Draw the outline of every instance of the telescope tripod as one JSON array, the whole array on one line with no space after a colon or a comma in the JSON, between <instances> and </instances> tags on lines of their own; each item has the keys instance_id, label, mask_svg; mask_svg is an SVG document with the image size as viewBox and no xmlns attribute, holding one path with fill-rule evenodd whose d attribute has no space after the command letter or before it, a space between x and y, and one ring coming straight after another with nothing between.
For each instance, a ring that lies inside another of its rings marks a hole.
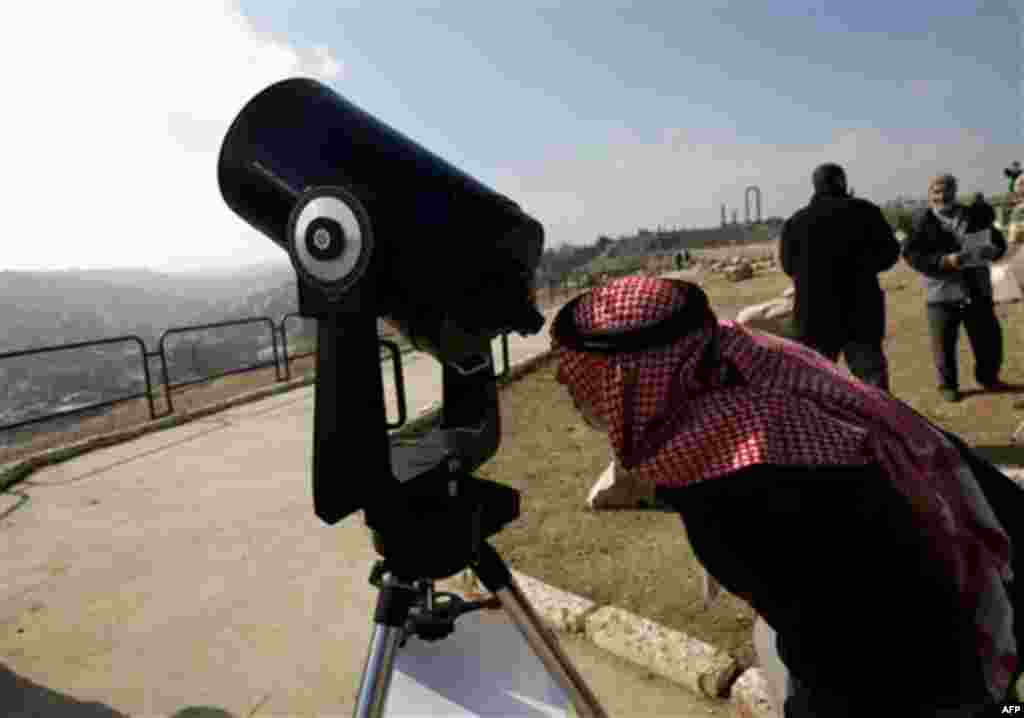
<instances>
[{"instance_id":1,"label":"telescope tripod","mask_svg":"<svg viewBox=\"0 0 1024 718\"><path fill-rule=\"evenodd\" d=\"M494 597L483 601L466 601L453 594L435 592L433 579L403 579L390 573L387 560L374 564L369 581L380 590L374 618L374 626L354 714L358 718L383 717L397 653L412 634L426 641L441 640L453 632L455 620L461 615L484 608L503 608L539 660L569 698L578 715L602 718L606 715L595 697L522 593L504 562L494 548L485 543L476 563L470 567Z\"/></svg>"},{"instance_id":2,"label":"telescope tripod","mask_svg":"<svg viewBox=\"0 0 1024 718\"><path fill-rule=\"evenodd\" d=\"M501 557L486 541L520 516L520 492L511 487L474 477L471 472L496 453L500 437L500 418L490 339L481 343L480 352L443 365L441 425L415 440L386 435L384 397L375 322L361 318L346 335L347 346L334 322L320 321L314 447L314 502L319 516L332 523L356 508L362 508L377 553L383 560L376 563L369 579L380 591L374 617L374 626L354 713L357 718L378 718L384 714L397 652L411 635L438 641L452 633L457 616L495 603L504 609L526 642L582 718L606 718L598 702L527 601ZM361 448L363 471L370 471L378 481L343 485L331 480L320 459L346 443ZM436 594L433 582L454 576L469 567L496 598L489 602L465 602L450 594ZM392 346L400 421L406 415L400 353ZM361 410L360 420L345 419L338 397L344 394L346 407ZM365 377L361 380L341 387L340 376ZM343 443L336 430L341 425L351 432Z\"/></svg>"}]
</instances>

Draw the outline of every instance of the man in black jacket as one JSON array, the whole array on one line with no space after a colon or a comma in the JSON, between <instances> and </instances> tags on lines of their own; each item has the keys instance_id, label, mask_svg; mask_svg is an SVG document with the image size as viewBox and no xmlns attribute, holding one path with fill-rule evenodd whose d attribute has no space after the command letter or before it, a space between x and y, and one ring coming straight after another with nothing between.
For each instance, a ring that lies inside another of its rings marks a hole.
<instances>
[{"instance_id":1,"label":"man in black jacket","mask_svg":"<svg viewBox=\"0 0 1024 718\"><path fill-rule=\"evenodd\" d=\"M836 164L820 165L813 173L814 194L809 205L799 210L784 223L780 240L780 257L783 269L795 281L794 328L798 341L836 362L843 353L852 373L863 381L889 391L888 366L882 345L885 334L885 300L877 275L895 265L900 255L900 245L880 209L871 202L850 196L844 170Z\"/></svg>"},{"instance_id":2,"label":"man in black jacket","mask_svg":"<svg viewBox=\"0 0 1024 718\"><path fill-rule=\"evenodd\" d=\"M1007 250L1007 244L1001 233L992 225L993 210L985 202L977 202L969 208L955 202L957 184L953 175L945 174L933 178L929 185L930 209L919 212L914 218L912 231L903 249L903 255L910 266L923 275L923 283L927 293L927 312L940 391L948 401L959 401L957 346L960 323L964 324L976 359L975 378L988 391L1004 390L1008 386L998 379L1002 361L1002 331L995 313L990 272L987 266L963 267L969 253L963 250L967 235L985 229L991 230L991 248L983 249L981 259L991 261L999 259Z\"/></svg>"},{"instance_id":3,"label":"man in black jacket","mask_svg":"<svg viewBox=\"0 0 1024 718\"><path fill-rule=\"evenodd\" d=\"M1015 190L1015 184L1017 180L1024 172L1019 161L1015 161L1011 163L1010 167L1004 169L1004 174L1009 181L1008 190L1012 194Z\"/></svg>"}]
</instances>

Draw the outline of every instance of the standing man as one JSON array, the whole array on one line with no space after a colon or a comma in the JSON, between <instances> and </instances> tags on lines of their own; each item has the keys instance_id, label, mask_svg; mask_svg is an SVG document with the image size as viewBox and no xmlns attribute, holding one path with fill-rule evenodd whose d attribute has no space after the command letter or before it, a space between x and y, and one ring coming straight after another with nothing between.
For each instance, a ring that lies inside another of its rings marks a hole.
<instances>
[{"instance_id":1,"label":"standing man","mask_svg":"<svg viewBox=\"0 0 1024 718\"><path fill-rule=\"evenodd\" d=\"M794 327L797 340L833 361L842 353L852 373L861 380L886 391L890 391L888 367L882 344L885 334L885 300L877 275L895 265L900 255L900 245L879 207L866 200L854 197L848 192L845 171L839 166L828 162L815 169L812 176L814 193L809 204L798 211L783 224L780 239L780 257L783 270L794 280Z\"/></svg>"},{"instance_id":2,"label":"standing man","mask_svg":"<svg viewBox=\"0 0 1024 718\"><path fill-rule=\"evenodd\" d=\"M1011 203L1011 207L1007 224L1007 238L1010 243L1024 243L1024 174L1016 179L1010 199Z\"/></svg>"},{"instance_id":3,"label":"standing man","mask_svg":"<svg viewBox=\"0 0 1024 718\"><path fill-rule=\"evenodd\" d=\"M1010 167L1004 169L1004 174L1009 181L1008 191L1013 194L1015 190L1015 184L1019 177L1021 177L1024 172L1019 161L1015 161L1011 163Z\"/></svg>"},{"instance_id":4,"label":"standing man","mask_svg":"<svg viewBox=\"0 0 1024 718\"><path fill-rule=\"evenodd\" d=\"M933 177L928 188L930 208L919 212L914 218L911 234L904 247L903 254L909 265L923 275L923 283L927 293L927 313L935 364L939 380L939 390L947 401L960 401L957 360L957 346L960 323L964 323L975 358L975 378L988 391L1006 390L1007 385L998 379L1002 363L1002 331L995 314L990 269L986 266L962 267L969 255L964 250L967 235L985 229L991 230L991 245L979 253L982 260L991 261L999 259L1007 251L1007 242L992 224L990 208L976 206L966 207L956 202L957 182L951 174Z\"/></svg>"}]
</instances>

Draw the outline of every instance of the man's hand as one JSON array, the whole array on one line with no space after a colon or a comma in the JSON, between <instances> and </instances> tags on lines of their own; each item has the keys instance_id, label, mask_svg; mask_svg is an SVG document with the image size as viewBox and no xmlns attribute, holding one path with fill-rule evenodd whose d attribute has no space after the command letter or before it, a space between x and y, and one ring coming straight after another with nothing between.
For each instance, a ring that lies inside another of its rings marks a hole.
<instances>
[{"instance_id":1,"label":"man's hand","mask_svg":"<svg viewBox=\"0 0 1024 718\"><path fill-rule=\"evenodd\" d=\"M956 271L961 268L959 255L954 253L943 256L941 263L940 268L951 271Z\"/></svg>"},{"instance_id":2,"label":"man's hand","mask_svg":"<svg viewBox=\"0 0 1024 718\"><path fill-rule=\"evenodd\" d=\"M989 261L995 261L1000 255L1000 249L994 246L984 246L979 250L978 255L982 260Z\"/></svg>"}]
</instances>

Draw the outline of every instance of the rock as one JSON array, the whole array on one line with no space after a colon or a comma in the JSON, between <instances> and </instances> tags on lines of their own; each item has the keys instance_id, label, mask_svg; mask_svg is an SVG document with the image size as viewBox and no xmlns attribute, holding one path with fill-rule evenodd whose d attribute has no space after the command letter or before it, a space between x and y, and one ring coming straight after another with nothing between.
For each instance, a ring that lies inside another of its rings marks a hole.
<instances>
[{"instance_id":1,"label":"rock","mask_svg":"<svg viewBox=\"0 0 1024 718\"><path fill-rule=\"evenodd\" d=\"M739 667L735 659L726 652L681 632L670 629L614 606L606 606L585 618L585 631L588 638L598 646L625 659L639 664L656 673L705 697L716 698L724 697L729 692L729 686Z\"/></svg>"},{"instance_id":2,"label":"rock","mask_svg":"<svg viewBox=\"0 0 1024 718\"><path fill-rule=\"evenodd\" d=\"M753 267L748 262L743 262L732 267L726 271L726 278L730 281L737 282L751 279L754 275Z\"/></svg>"},{"instance_id":3,"label":"rock","mask_svg":"<svg viewBox=\"0 0 1024 718\"><path fill-rule=\"evenodd\" d=\"M778 707L779 716L782 712L781 707L785 700L788 671L778 654L776 647L776 633L764 619L757 615L752 630L752 636L757 658L757 666L766 681L768 689L767 693L774 706Z\"/></svg>"},{"instance_id":4,"label":"rock","mask_svg":"<svg viewBox=\"0 0 1024 718\"><path fill-rule=\"evenodd\" d=\"M748 325L752 322L764 319L767 303L762 303L745 307L738 312L736 320L739 324Z\"/></svg>"},{"instance_id":5,"label":"rock","mask_svg":"<svg viewBox=\"0 0 1024 718\"><path fill-rule=\"evenodd\" d=\"M740 324L761 331L786 337L789 318L793 314L794 300L788 297L782 297L759 304L746 307L737 314L736 321Z\"/></svg>"},{"instance_id":6,"label":"rock","mask_svg":"<svg viewBox=\"0 0 1024 718\"><path fill-rule=\"evenodd\" d=\"M787 299L773 300L767 308L764 314L765 319L771 320L784 318L792 315L794 307L794 301Z\"/></svg>"},{"instance_id":7,"label":"rock","mask_svg":"<svg viewBox=\"0 0 1024 718\"><path fill-rule=\"evenodd\" d=\"M707 570L702 568L701 570L702 576L702 594L704 609L708 610L712 604L721 593L722 589L721 585Z\"/></svg>"},{"instance_id":8,"label":"rock","mask_svg":"<svg viewBox=\"0 0 1024 718\"><path fill-rule=\"evenodd\" d=\"M766 678L761 670L757 668L752 668L743 672L733 685L730 696L735 718L781 718L783 714L776 707Z\"/></svg>"},{"instance_id":9,"label":"rock","mask_svg":"<svg viewBox=\"0 0 1024 718\"><path fill-rule=\"evenodd\" d=\"M654 489L653 485L642 483L631 478L629 473L622 469L614 458L592 488L587 500L587 506L593 510L626 509L644 508L653 505L654 499Z\"/></svg>"}]
</instances>

